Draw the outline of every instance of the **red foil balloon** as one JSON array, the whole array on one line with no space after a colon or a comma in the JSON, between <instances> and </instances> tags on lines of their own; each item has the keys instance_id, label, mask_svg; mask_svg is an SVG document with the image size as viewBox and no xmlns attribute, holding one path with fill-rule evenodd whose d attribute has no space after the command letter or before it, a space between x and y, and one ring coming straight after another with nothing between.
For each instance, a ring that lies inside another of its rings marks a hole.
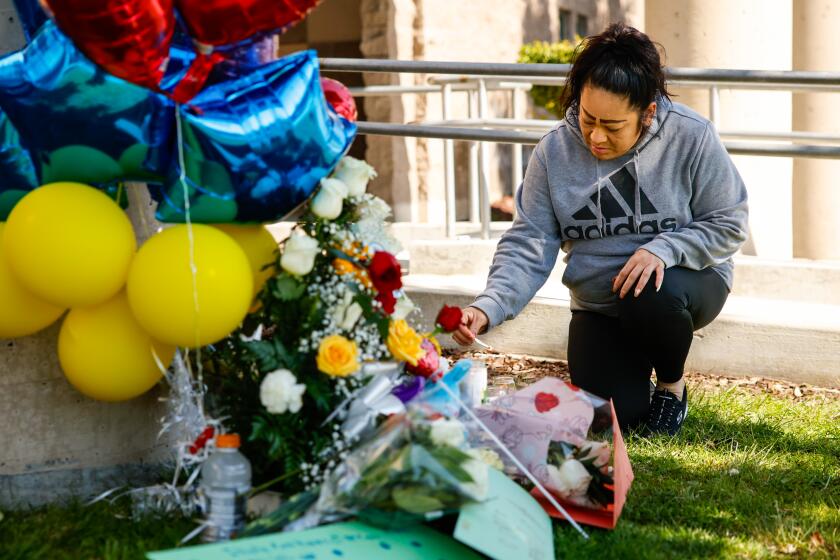
<instances>
[{"instance_id":1,"label":"red foil balloon","mask_svg":"<svg viewBox=\"0 0 840 560\"><path fill-rule=\"evenodd\" d=\"M78 48L92 60L114 75L137 84L156 89L163 75L174 27L173 0L47 0L47 4L61 30L72 39Z\"/></svg>"},{"instance_id":2,"label":"red foil balloon","mask_svg":"<svg viewBox=\"0 0 840 560\"><path fill-rule=\"evenodd\" d=\"M310 9L318 4L321 0L175 0L177 8L188 28L191 36L196 40L204 44L217 46L239 42L257 33L280 30L304 18Z\"/></svg>"},{"instance_id":3,"label":"red foil balloon","mask_svg":"<svg viewBox=\"0 0 840 560\"><path fill-rule=\"evenodd\" d=\"M328 78L321 78L321 84L326 100L338 114L342 116L351 122L356 122L358 116L356 104L352 95L348 88L343 84L336 80Z\"/></svg>"}]
</instances>

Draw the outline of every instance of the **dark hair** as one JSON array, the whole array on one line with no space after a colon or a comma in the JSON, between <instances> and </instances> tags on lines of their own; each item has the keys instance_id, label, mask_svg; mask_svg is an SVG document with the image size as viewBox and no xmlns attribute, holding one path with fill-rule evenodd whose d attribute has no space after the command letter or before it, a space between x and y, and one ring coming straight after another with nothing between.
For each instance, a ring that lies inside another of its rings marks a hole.
<instances>
[{"instance_id":1,"label":"dark hair","mask_svg":"<svg viewBox=\"0 0 840 560\"><path fill-rule=\"evenodd\" d=\"M670 93L666 90L665 78L659 51L656 44L645 34L634 28L621 23L613 23L600 34L588 37L583 41L575 52L574 61L561 94L560 102L563 112L570 108L577 110L583 88L587 83L627 98L631 106L641 111L647 108L656 98L657 93L669 99Z\"/></svg>"}]
</instances>

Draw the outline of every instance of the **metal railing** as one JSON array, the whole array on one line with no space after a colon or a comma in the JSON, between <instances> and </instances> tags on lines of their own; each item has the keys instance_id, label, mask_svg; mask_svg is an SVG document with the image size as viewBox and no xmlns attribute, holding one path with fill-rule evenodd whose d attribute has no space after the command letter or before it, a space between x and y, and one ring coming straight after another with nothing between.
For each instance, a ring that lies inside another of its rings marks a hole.
<instances>
[{"instance_id":1,"label":"metal railing","mask_svg":"<svg viewBox=\"0 0 840 560\"><path fill-rule=\"evenodd\" d=\"M455 231L455 175L454 140L470 141L469 158L469 222L480 222L482 239L490 237L489 165L487 142L513 144L512 179L515 190L522 181L522 146L536 143L556 122L518 118L523 106L518 93L535 85L563 85L570 66L566 64L469 63L465 62L325 58L320 61L323 70L349 72L418 73L429 74L428 85L371 86L351 89L354 97L434 93L441 95L441 120L406 124L371 122L357 122L359 132L365 134L444 139L446 235L453 238ZM720 89L840 92L840 73L819 72L681 68L666 68L669 86L709 89L709 118L717 127L720 122ZM801 131L781 132L718 130L727 150L734 155L823 158L840 159L840 135L822 134ZM510 91L513 119L494 118L489 114L488 91ZM451 119L452 95L455 91L467 93L469 119Z\"/></svg>"}]
</instances>

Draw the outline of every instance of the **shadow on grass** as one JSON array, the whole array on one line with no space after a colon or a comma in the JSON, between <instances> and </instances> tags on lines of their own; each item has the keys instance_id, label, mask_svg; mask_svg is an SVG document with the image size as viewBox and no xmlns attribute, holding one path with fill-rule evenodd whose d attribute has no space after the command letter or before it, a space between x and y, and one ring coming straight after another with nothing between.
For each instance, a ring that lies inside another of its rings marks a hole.
<instances>
[{"instance_id":1,"label":"shadow on grass","mask_svg":"<svg viewBox=\"0 0 840 560\"><path fill-rule=\"evenodd\" d=\"M572 552L569 557L584 557L588 554L619 558L724 557L732 556L763 557L773 555L773 545L792 544L800 551L809 551L808 537L817 529L826 539L825 547L816 553L827 558L839 549L840 503L840 446L832 407L826 415L796 407L796 404L764 399L700 395L679 437L658 436L648 439L632 433L626 439L636 478L618 528L614 533L596 532L591 542L577 541L567 527L558 529L559 541Z\"/></svg>"},{"instance_id":2,"label":"shadow on grass","mask_svg":"<svg viewBox=\"0 0 840 560\"><path fill-rule=\"evenodd\" d=\"M677 526L657 525L642 525L624 519L613 531L588 528L589 540L585 540L570 526L563 524L557 526L555 532L555 557L566 559L588 559L595 558L630 559L719 558L725 556L731 546L724 538L699 531Z\"/></svg>"}]
</instances>

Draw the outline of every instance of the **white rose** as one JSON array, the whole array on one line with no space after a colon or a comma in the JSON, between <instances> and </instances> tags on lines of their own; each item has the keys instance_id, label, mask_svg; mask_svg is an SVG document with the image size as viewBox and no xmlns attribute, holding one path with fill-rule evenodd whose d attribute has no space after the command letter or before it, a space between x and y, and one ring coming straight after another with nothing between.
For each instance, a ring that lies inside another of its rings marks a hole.
<instances>
[{"instance_id":1,"label":"white rose","mask_svg":"<svg viewBox=\"0 0 840 560\"><path fill-rule=\"evenodd\" d=\"M346 330L352 329L363 313L362 307L357 303L353 301L354 295L349 289L344 292L343 300L335 307L333 314L333 320L339 328Z\"/></svg>"},{"instance_id":2,"label":"white rose","mask_svg":"<svg viewBox=\"0 0 840 560\"><path fill-rule=\"evenodd\" d=\"M284 244L280 265L287 272L294 275L301 276L308 274L313 269L315 257L320 253L320 248L317 240L305 234L299 233L294 233Z\"/></svg>"},{"instance_id":3,"label":"white rose","mask_svg":"<svg viewBox=\"0 0 840 560\"><path fill-rule=\"evenodd\" d=\"M487 464L481 460L478 450L471 449L466 452L473 458L460 465L463 470L472 477L472 482L462 483L461 488L462 492L477 501L482 501L487 497L489 486L489 468Z\"/></svg>"},{"instance_id":4,"label":"white rose","mask_svg":"<svg viewBox=\"0 0 840 560\"><path fill-rule=\"evenodd\" d=\"M278 369L266 375L260 386L260 400L269 412L275 414L281 414L288 411L294 413L298 412L302 406L302 396L306 390L306 385L297 383L296 377L291 371L284 369Z\"/></svg>"},{"instance_id":5,"label":"white rose","mask_svg":"<svg viewBox=\"0 0 840 560\"><path fill-rule=\"evenodd\" d=\"M352 329L363 314L363 309L357 302L353 302L346 311L344 315L344 320L339 325L340 329L348 330Z\"/></svg>"},{"instance_id":6,"label":"white rose","mask_svg":"<svg viewBox=\"0 0 840 560\"><path fill-rule=\"evenodd\" d=\"M398 299L395 305L394 313L392 315L392 319L395 320L405 319L408 315L416 309L414 303L406 296L404 295Z\"/></svg>"},{"instance_id":7,"label":"white rose","mask_svg":"<svg viewBox=\"0 0 840 560\"><path fill-rule=\"evenodd\" d=\"M347 185L349 196L354 197L358 197L365 193L369 180L375 178L377 174L373 167L366 162L346 155L337 165L334 173L334 177L341 180Z\"/></svg>"},{"instance_id":8,"label":"white rose","mask_svg":"<svg viewBox=\"0 0 840 560\"><path fill-rule=\"evenodd\" d=\"M546 486L555 491L562 497L567 498L585 495L592 477L580 461L573 459L568 459L558 468L553 465L547 465L548 477L548 482Z\"/></svg>"},{"instance_id":9,"label":"white rose","mask_svg":"<svg viewBox=\"0 0 840 560\"><path fill-rule=\"evenodd\" d=\"M447 445L455 447L461 446L465 441L464 426L460 421L452 419L441 419L432 422L430 436L433 442L437 445Z\"/></svg>"},{"instance_id":10,"label":"white rose","mask_svg":"<svg viewBox=\"0 0 840 560\"><path fill-rule=\"evenodd\" d=\"M483 447L474 450L475 453L472 453L476 458L489 466L501 471L504 470L504 464L500 456L494 450L487 447Z\"/></svg>"},{"instance_id":11,"label":"white rose","mask_svg":"<svg viewBox=\"0 0 840 560\"><path fill-rule=\"evenodd\" d=\"M311 205L312 212L317 216L328 220L332 220L336 218L341 214L343 206L343 202L348 193L348 189L345 183L338 179L327 178L321 180L321 186Z\"/></svg>"}]
</instances>

